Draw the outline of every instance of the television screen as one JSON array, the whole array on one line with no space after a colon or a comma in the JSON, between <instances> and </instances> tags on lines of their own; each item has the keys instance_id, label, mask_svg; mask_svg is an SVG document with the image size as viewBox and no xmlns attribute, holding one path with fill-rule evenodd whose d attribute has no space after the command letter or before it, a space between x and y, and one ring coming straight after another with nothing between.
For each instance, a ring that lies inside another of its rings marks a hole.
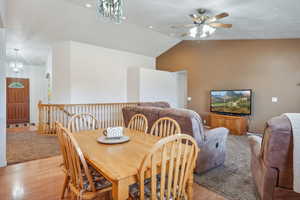
<instances>
[{"instance_id":1,"label":"television screen","mask_svg":"<svg viewBox=\"0 0 300 200\"><path fill-rule=\"evenodd\" d=\"M212 91L211 92L211 109L210 107L211 112L222 113L226 114L226 113L230 114L245 115L250 115L251 113L251 101L252 91L250 90L214 90Z\"/></svg>"}]
</instances>

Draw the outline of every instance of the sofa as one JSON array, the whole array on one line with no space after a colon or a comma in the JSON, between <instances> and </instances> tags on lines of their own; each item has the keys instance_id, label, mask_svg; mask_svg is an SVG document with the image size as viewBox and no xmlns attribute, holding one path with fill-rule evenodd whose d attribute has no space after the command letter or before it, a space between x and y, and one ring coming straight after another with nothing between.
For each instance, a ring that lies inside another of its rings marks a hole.
<instances>
[{"instance_id":1,"label":"sofa","mask_svg":"<svg viewBox=\"0 0 300 200\"><path fill-rule=\"evenodd\" d=\"M265 131L263 137L252 135L248 137L251 150L251 171L261 200L300 200L300 194L293 191L293 141L292 128L289 119L285 116L279 116L271 119L267 122Z\"/></svg>"},{"instance_id":2,"label":"sofa","mask_svg":"<svg viewBox=\"0 0 300 200\"><path fill-rule=\"evenodd\" d=\"M132 106L124 107L122 111L125 124L126 128L130 120L135 114L141 114L145 115L148 121L148 133L154 123L154 122L160 118L165 117L169 117L177 121L181 128L182 133L190 135L194 137L201 151L200 152L197 161L195 171L197 174L201 174L209 170L219 166L225 162L226 152L226 141L229 130L225 128L221 128L209 129L204 128L201 117L195 112L191 110L185 109L170 108L169 104L165 102L160 102L158 103L141 103L137 106Z\"/></svg>"}]
</instances>

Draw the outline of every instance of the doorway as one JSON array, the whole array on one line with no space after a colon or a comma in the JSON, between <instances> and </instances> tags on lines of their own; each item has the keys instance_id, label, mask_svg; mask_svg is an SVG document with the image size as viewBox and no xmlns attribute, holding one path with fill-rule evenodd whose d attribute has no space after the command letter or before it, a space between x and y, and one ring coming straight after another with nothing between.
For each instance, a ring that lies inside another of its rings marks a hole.
<instances>
[{"instance_id":1,"label":"doorway","mask_svg":"<svg viewBox=\"0 0 300 200\"><path fill-rule=\"evenodd\" d=\"M9 127L12 125L25 124L29 124L30 120L30 111L29 84L29 79L17 78L6 78L6 88L7 110L7 126Z\"/></svg>"},{"instance_id":2,"label":"doorway","mask_svg":"<svg viewBox=\"0 0 300 200\"><path fill-rule=\"evenodd\" d=\"M178 86L177 87L178 107L181 108L187 108L187 71L178 71L177 74L177 82Z\"/></svg>"}]
</instances>

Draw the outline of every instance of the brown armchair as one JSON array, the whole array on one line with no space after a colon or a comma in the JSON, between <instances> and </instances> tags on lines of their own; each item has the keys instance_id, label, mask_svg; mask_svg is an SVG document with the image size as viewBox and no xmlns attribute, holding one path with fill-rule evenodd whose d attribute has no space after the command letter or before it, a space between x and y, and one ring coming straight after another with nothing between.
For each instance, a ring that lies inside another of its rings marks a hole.
<instances>
[{"instance_id":1,"label":"brown armchair","mask_svg":"<svg viewBox=\"0 0 300 200\"><path fill-rule=\"evenodd\" d=\"M280 117L275 117L268 121L263 138L253 135L249 136L249 141L252 155L251 162L251 169L258 192L260 196L261 200L300 200L300 194L293 191L293 138L291 125L289 119L285 116L278 116Z\"/></svg>"}]
</instances>

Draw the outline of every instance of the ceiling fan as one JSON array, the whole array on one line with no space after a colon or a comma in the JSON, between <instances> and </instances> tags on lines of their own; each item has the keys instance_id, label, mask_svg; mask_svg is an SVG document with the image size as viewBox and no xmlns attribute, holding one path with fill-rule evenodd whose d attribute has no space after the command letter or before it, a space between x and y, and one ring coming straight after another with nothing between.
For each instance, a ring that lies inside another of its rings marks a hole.
<instances>
[{"instance_id":1,"label":"ceiling fan","mask_svg":"<svg viewBox=\"0 0 300 200\"><path fill-rule=\"evenodd\" d=\"M192 14L188 15L191 17L193 23L189 24L175 26L171 26L171 28L190 28L189 33L185 33L181 35L181 37L185 37L189 35L192 37L196 38L198 36L201 38L207 37L214 33L217 27L218 28L231 28L233 24L224 24L219 22L219 20L229 16L229 14L225 12L222 13L211 17L205 14L206 10L201 8L197 10L197 14Z\"/></svg>"}]
</instances>

